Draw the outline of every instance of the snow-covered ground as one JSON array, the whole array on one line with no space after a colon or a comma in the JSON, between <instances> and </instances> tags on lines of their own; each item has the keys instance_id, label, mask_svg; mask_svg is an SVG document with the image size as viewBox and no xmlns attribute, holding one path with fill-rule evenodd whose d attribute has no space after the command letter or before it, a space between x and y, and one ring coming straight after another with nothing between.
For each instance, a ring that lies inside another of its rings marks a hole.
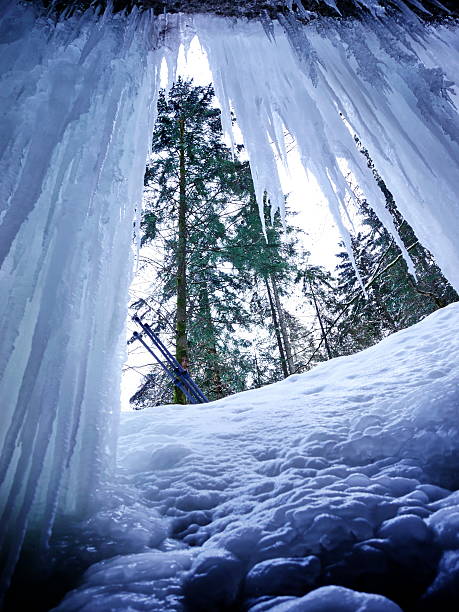
<instances>
[{"instance_id":1,"label":"snow-covered ground","mask_svg":"<svg viewBox=\"0 0 459 612\"><path fill-rule=\"evenodd\" d=\"M226 610L332 612L419 610L455 610L459 599L459 495L458 488L459 430L459 304L452 304L417 324L358 354L328 361L306 374L295 375L282 382L205 405L159 407L122 415L119 455L120 476L106 507L88 521L84 530L99 561L86 571L81 587L70 593L57 609L61 612L155 611L192 610L201 612Z\"/></svg>"}]
</instances>

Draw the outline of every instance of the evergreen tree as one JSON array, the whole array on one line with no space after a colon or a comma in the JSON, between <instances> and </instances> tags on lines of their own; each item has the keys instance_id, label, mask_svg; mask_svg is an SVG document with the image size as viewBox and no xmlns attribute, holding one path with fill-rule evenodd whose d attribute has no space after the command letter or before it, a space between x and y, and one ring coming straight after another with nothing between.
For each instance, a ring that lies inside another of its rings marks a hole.
<instances>
[{"instance_id":1,"label":"evergreen tree","mask_svg":"<svg viewBox=\"0 0 459 612\"><path fill-rule=\"evenodd\" d=\"M296 333L301 335L300 343L304 345L299 352L300 358L296 367L296 371L304 371L321 361L330 359L341 354L340 347L333 334L333 323L338 305L337 286L336 278L327 270L323 267L314 265L306 265L297 271L296 282L302 284L302 291L308 302L313 316L312 322L306 330L300 328Z\"/></svg>"},{"instance_id":2,"label":"evergreen tree","mask_svg":"<svg viewBox=\"0 0 459 612\"><path fill-rule=\"evenodd\" d=\"M265 200L265 234L262 227L248 163L240 158L241 146L234 157L223 141L219 110L215 107L212 87L194 87L192 82L179 80L167 96L161 91L158 108L159 112L153 139L153 153L145 175L145 210L142 221L142 245L153 244L154 252L142 255L144 266L151 272L154 283L148 297L135 302L132 306L175 345L177 360L186 367L191 366L192 375L210 399L273 382L296 372L306 370L321 360L355 352L373 344L388 334L414 323L434 310L457 299L457 295L441 274L432 257L418 242L411 228L401 216L390 193L375 168L366 150L357 142L382 192L400 235L416 266L418 277L416 281L410 276L400 251L367 202L356 193L359 204L360 230L352 239L354 258L365 287L361 287L347 253L342 250L335 276L320 266L305 265L308 254L298 255L298 231L290 226L284 231L278 215L270 222L270 204ZM132 398L133 404L138 407L167 401L167 382L159 366L151 365L144 384ZM313 322L307 327L282 304L292 291L294 282L299 283L310 307ZM183 394L176 389L174 401L184 403Z\"/></svg>"},{"instance_id":3,"label":"evergreen tree","mask_svg":"<svg viewBox=\"0 0 459 612\"><path fill-rule=\"evenodd\" d=\"M258 207L252 192L249 203L241 212L233 239L229 242L228 247L233 264L240 273L247 275L247 283L253 285L254 291L251 298L252 312L258 311L262 318L260 322L270 333L270 338L275 338L279 359L280 370L276 369L276 380L289 375L294 372L293 356L286 321L288 315L282 305L282 297L291 285L296 271L298 229L290 225L283 231L279 216L275 214L274 223L270 223L270 213L269 206L265 206L265 217L266 237L263 233Z\"/></svg>"},{"instance_id":4,"label":"evergreen tree","mask_svg":"<svg viewBox=\"0 0 459 612\"><path fill-rule=\"evenodd\" d=\"M418 241L413 230L399 212L393 197L374 165L367 151L356 137L357 146L365 157L377 183L385 197L387 208L391 214L396 228L415 265L417 279L413 278L399 248L393 238L379 220L367 201L361 197L357 187L355 193L361 225L360 231L352 238L353 255L366 291L361 287L347 252L343 250L338 255L341 261L337 268L337 293L335 301L327 299L332 312L327 341L332 344L336 355L350 354L374 344L389 334L414 324L435 310L459 299L457 294L442 274L433 257Z\"/></svg>"},{"instance_id":5,"label":"evergreen tree","mask_svg":"<svg viewBox=\"0 0 459 612\"><path fill-rule=\"evenodd\" d=\"M418 241L413 230L399 212L393 197L374 165L368 153L359 140L355 138L358 148L365 157L374 177L386 200L386 206L392 216L396 228L415 265L417 279L412 278L401 252L394 239L382 224L367 201L362 197L359 189L349 181L358 204L359 223L360 229L351 239L354 259L365 289L361 286L347 252L341 242L342 250L337 255L340 260L334 276L320 268L307 266L298 273L297 281L303 282L303 293L308 299L315 312L315 318L304 339L306 346L299 352L305 355L297 367L298 370L307 369L319 361L356 352L374 344L389 334L414 324L435 310L459 299L458 295L441 273L432 256Z\"/></svg>"},{"instance_id":6,"label":"evergreen tree","mask_svg":"<svg viewBox=\"0 0 459 612\"><path fill-rule=\"evenodd\" d=\"M190 343L196 335L190 325L190 319L200 326L200 342L195 342L195 357L204 344L210 356L207 362L205 378L214 381L215 395L221 396L223 389L219 363L217 355L215 326L211 317L211 296L217 288L225 294L234 292L230 278L218 269L218 250L213 251L209 246L218 247L224 232L219 216L239 192L237 170L227 147L223 144L219 110L213 107L213 87L193 87L191 83L179 79L167 96L161 91L158 104L158 117L153 137L153 155L146 172L145 181L148 195L146 212L143 219L143 244L155 240L156 247L160 231L167 263L161 272L165 300L175 295L175 335L176 359L187 369L190 363ZM175 389L175 402L185 403L186 399L181 390Z\"/></svg>"},{"instance_id":7,"label":"evergreen tree","mask_svg":"<svg viewBox=\"0 0 459 612\"><path fill-rule=\"evenodd\" d=\"M210 398L215 399L265 381L263 359L260 354L254 358L253 341L248 339L253 327L255 304L254 296L262 282L270 286L279 311L283 280L288 267L284 260L290 251L281 240L280 222L276 219L275 228L268 228L269 244L265 240L255 199L249 164L237 157L243 147L237 149L235 159L224 143L220 120L220 111L213 106L213 87L194 87L191 81L178 80L167 96L162 91L159 97L158 118L153 137L153 154L145 175L145 211L142 222L142 245L153 244L156 254L156 293L145 300L134 303L133 307L143 313L162 334L170 334L173 325L177 360L191 370L192 375ZM133 398L133 403L140 406L157 395L161 378L158 373L150 376L143 387ZM186 399L176 390L174 401L184 403ZM287 344L284 332L283 347ZM148 269L151 263L145 260Z\"/></svg>"}]
</instances>

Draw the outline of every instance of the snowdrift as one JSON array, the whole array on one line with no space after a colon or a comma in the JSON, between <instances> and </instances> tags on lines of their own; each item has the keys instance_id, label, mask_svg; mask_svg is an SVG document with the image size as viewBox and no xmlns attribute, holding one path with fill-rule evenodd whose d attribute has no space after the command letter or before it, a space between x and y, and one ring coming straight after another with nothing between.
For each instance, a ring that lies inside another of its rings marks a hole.
<instances>
[{"instance_id":1,"label":"snowdrift","mask_svg":"<svg viewBox=\"0 0 459 612\"><path fill-rule=\"evenodd\" d=\"M292 376L282 382L201 406L164 406L122 415L119 450L119 474L103 509L83 525L81 554L98 561L87 570L81 585L56 608L59 612L205 610L296 611L334 612L456 609L459 590L459 494L458 490L459 418L459 304L452 304L413 326L356 355L330 360L306 374Z\"/></svg>"}]
</instances>

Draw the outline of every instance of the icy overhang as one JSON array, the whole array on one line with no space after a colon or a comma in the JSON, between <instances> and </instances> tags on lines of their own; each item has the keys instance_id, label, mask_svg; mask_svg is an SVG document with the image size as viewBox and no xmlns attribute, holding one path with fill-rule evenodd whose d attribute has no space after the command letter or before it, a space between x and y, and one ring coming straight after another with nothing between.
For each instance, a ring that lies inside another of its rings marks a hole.
<instances>
[{"instance_id":1,"label":"icy overhang","mask_svg":"<svg viewBox=\"0 0 459 612\"><path fill-rule=\"evenodd\" d=\"M442 17L449 14L457 14L457 0L387 0L301 0L297 1L291 0L110 0L26 0L33 3L56 9L60 11L66 9L80 10L97 5L103 8L110 4L115 12L125 10L130 11L134 7L153 10L155 14L167 13L209 13L226 16L255 18L261 16L276 18L277 15L292 12L298 17L308 20L320 15L336 17L355 17L369 12L375 13L393 9L403 11L408 8L424 18L431 18Z\"/></svg>"}]
</instances>

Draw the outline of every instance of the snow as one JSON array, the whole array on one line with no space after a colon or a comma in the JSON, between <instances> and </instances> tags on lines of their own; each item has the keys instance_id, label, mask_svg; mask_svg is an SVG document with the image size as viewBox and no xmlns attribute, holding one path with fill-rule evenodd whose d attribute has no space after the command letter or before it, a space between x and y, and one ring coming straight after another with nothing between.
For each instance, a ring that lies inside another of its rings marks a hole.
<instances>
[{"instance_id":1,"label":"snow","mask_svg":"<svg viewBox=\"0 0 459 612\"><path fill-rule=\"evenodd\" d=\"M421 323L390 336L377 345L353 356L334 359L279 383L203 405L157 407L122 415L119 448L119 473L108 502L115 526L108 529L104 510L91 519L91 528L103 545L109 532L112 543L109 558L90 566L80 586L55 609L59 612L125 610L183 610L184 600L190 610L218 610L236 605L251 612L291 610L308 611L397 611L408 601L416 601L432 584L432 602L457 570L457 562L459 507L457 460L459 453L459 378L454 365L459 358L459 337L454 333L459 323L459 303L433 313ZM80 527L87 533L88 522Z\"/></svg>"},{"instance_id":2,"label":"snow","mask_svg":"<svg viewBox=\"0 0 459 612\"><path fill-rule=\"evenodd\" d=\"M275 612L329 612L333 609L333 612L401 612L401 608L385 598L381 596L363 593L358 593L342 587L334 586L327 586L318 589L296 601L292 600L286 602L284 598L278 598L279 604L274 599L273 604L268 607L262 604L251 608L251 612L262 612L266 611Z\"/></svg>"},{"instance_id":3,"label":"snow","mask_svg":"<svg viewBox=\"0 0 459 612\"><path fill-rule=\"evenodd\" d=\"M282 592L294 595L300 595L311 586L315 584L320 574L320 562L318 558L314 556L308 556L304 558L290 558L270 559L262 561L254 565L247 574L245 580L244 589L246 596L253 597L267 595L275 595L279 592Z\"/></svg>"},{"instance_id":4,"label":"snow","mask_svg":"<svg viewBox=\"0 0 459 612\"><path fill-rule=\"evenodd\" d=\"M360 21L319 18L304 26L289 14L270 24L202 15L162 15L156 18L150 11L94 17L89 11L57 22L13 1L3 3L0 21L0 143L0 280L3 294L0 304L1 489L0 516L3 528L0 543L8 561L2 588L6 587L26 534L37 533L37 549L45 548L56 518L79 518L97 507L110 485L117 438L119 392L128 286L132 273L132 223L138 212L163 58L172 81L180 42L188 43L196 33L208 55L226 128L230 130L230 110L235 109L249 154L259 204L265 189L281 210L284 203L272 147L282 158L284 126L297 141L305 169L314 175L348 244L345 203L349 190L342 168L349 167L380 217L392 229L379 192L353 140L353 131L361 138L402 211L423 244L433 252L447 277L459 288L457 183L459 153L457 112L452 102L458 57L457 28L453 22L440 26L425 25L406 8L401 19L377 11ZM198 409L165 408L156 424L151 411L124 422L120 453L124 468L151 475L151 483L143 486L153 512L127 501L112 518L105 505L86 528L105 535L107 550L149 549L174 528L186 546L225 547L246 564L285 554L290 557L310 546L312 554L364 537L398 512L424 518L431 489L417 490L417 483L449 487L457 451L453 435L457 395L454 377L435 338L428 334L432 358L423 352L404 383L393 368L417 348L396 340L388 364L375 364L372 355L333 362L333 384L326 382L319 367L308 378L296 377L265 392ZM307 403L309 414L296 413L298 429L316 423L308 434L296 435L288 417L294 405ZM181 568L195 560L190 553L168 553ZM301 497L324 491L310 508L301 504ZM241 551L240 527L252 545ZM453 308L435 318L447 325ZM372 384L360 381L358 368L366 371ZM182 465L193 466L196 472L181 473ZM236 507L240 525L230 521ZM202 456L210 461L202 473ZM232 597L233 587L220 596Z\"/></svg>"}]
</instances>

